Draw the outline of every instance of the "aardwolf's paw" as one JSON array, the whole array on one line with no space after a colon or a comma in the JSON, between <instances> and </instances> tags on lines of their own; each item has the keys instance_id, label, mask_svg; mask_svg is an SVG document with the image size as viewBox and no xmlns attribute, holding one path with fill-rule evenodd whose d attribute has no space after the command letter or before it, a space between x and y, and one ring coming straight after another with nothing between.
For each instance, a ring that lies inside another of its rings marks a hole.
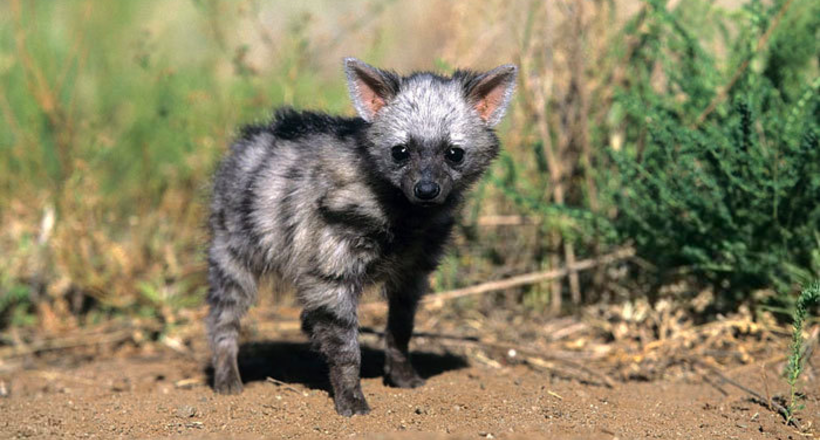
<instances>
[{"instance_id":1,"label":"aardwolf's paw","mask_svg":"<svg viewBox=\"0 0 820 440\"><path fill-rule=\"evenodd\" d=\"M386 368L385 381L388 385L400 388L416 388L425 385L425 380L421 378L410 364L409 362L399 364L393 364L390 368Z\"/></svg>"},{"instance_id":2,"label":"aardwolf's paw","mask_svg":"<svg viewBox=\"0 0 820 440\"><path fill-rule=\"evenodd\" d=\"M342 416L349 417L356 415L367 415L371 410L364 397L361 393L356 393L353 395L347 394L349 395L336 396L335 401L335 405L337 413Z\"/></svg>"},{"instance_id":3,"label":"aardwolf's paw","mask_svg":"<svg viewBox=\"0 0 820 440\"><path fill-rule=\"evenodd\" d=\"M216 374L214 382L214 389L218 394L229 395L233 395L240 394L243 390L243 385L238 373L231 372L224 374Z\"/></svg>"}]
</instances>

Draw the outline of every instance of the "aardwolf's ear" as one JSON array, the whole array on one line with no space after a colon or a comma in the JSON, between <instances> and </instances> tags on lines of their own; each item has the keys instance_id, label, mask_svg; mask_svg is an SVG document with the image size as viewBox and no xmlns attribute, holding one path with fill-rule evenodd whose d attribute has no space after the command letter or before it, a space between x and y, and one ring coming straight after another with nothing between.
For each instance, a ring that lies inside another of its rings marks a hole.
<instances>
[{"instance_id":1,"label":"aardwolf's ear","mask_svg":"<svg viewBox=\"0 0 820 440\"><path fill-rule=\"evenodd\" d=\"M517 66L510 64L506 64L489 71L474 78L465 85L467 92L467 98L484 122L491 127L497 124L503 117L514 92L517 74Z\"/></svg>"},{"instance_id":2,"label":"aardwolf's ear","mask_svg":"<svg viewBox=\"0 0 820 440\"><path fill-rule=\"evenodd\" d=\"M386 72L369 65L355 58L346 58L344 61L350 95L355 108L360 116L368 122L372 122L379 110L385 106L398 92L400 80L397 75L390 72Z\"/></svg>"}]
</instances>

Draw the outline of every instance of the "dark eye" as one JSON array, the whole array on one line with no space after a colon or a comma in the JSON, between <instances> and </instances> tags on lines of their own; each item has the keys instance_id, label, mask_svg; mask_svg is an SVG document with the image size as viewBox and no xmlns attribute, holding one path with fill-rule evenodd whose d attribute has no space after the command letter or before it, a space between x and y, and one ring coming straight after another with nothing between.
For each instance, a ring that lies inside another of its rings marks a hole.
<instances>
[{"instance_id":1,"label":"dark eye","mask_svg":"<svg viewBox=\"0 0 820 440\"><path fill-rule=\"evenodd\" d=\"M462 148L456 147L450 147L445 153L445 158L449 161L455 164L461 163L463 160L465 152Z\"/></svg>"},{"instance_id":2,"label":"dark eye","mask_svg":"<svg viewBox=\"0 0 820 440\"><path fill-rule=\"evenodd\" d=\"M392 157L395 162L403 162L409 159L410 155L409 150L403 145L398 145L393 147L391 151Z\"/></svg>"}]
</instances>

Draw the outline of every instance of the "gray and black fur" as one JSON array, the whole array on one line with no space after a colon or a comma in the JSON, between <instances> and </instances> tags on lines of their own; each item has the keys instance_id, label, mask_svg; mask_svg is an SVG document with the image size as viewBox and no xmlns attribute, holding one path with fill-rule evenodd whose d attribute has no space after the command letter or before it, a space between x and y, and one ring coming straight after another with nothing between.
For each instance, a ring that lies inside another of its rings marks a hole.
<instances>
[{"instance_id":1,"label":"gray and black fur","mask_svg":"<svg viewBox=\"0 0 820 440\"><path fill-rule=\"evenodd\" d=\"M386 380L397 387L417 387L424 383L410 364L408 350L417 302L425 292L428 274L436 268L465 191L479 178L499 152L499 142L492 128L502 117L514 91L516 66L505 65L482 74L458 71L450 78L424 72L402 77L351 58L345 60L350 95L360 118L344 118L289 109L279 109L270 125L246 127L215 175L210 218L209 281L207 329L213 351L214 387L218 393L233 394L243 391L237 363L240 320L255 300L259 276L272 272L293 284L304 307L302 315L303 329L328 362L337 413L345 416L370 412L360 387L360 351L357 339L357 305L361 293L367 285L381 284L389 305L386 339Z\"/></svg>"}]
</instances>

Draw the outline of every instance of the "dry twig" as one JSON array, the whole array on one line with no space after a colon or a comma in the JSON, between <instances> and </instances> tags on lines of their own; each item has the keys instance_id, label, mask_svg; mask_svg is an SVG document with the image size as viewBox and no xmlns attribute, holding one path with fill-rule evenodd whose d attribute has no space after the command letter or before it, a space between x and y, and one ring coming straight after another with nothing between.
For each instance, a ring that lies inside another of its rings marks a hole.
<instances>
[{"instance_id":1,"label":"dry twig","mask_svg":"<svg viewBox=\"0 0 820 440\"><path fill-rule=\"evenodd\" d=\"M179 380L174 383L174 388L189 389L198 386L207 385L207 380L205 376L196 377L183 379Z\"/></svg>"},{"instance_id":2,"label":"dry twig","mask_svg":"<svg viewBox=\"0 0 820 440\"><path fill-rule=\"evenodd\" d=\"M0 349L0 359L17 357L51 351L75 348L115 344L125 342L132 339L141 332L153 332L160 329L157 325L144 324L139 326L127 326L123 328L114 328L110 326L104 326L76 332L67 336L43 339L24 345L13 346Z\"/></svg>"},{"instance_id":3,"label":"dry twig","mask_svg":"<svg viewBox=\"0 0 820 440\"><path fill-rule=\"evenodd\" d=\"M278 386L280 386L287 390L297 393L304 396L307 396L308 394L295 388L280 380L270 377L266 377L266 382L272 383Z\"/></svg>"},{"instance_id":4,"label":"dry twig","mask_svg":"<svg viewBox=\"0 0 820 440\"><path fill-rule=\"evenodd\" d=\"M58 350L87 346L104 345L117 343L126 341L132 338L135 329L124 329L107 334L91 337L83 334L62 338L57 338L49 339L24 347L11 347L0 350L0 358L8 358L34 354L47 351Z\"/></svg>"},{"instance_id":5,"label":"dry twig","mask_svg":"<svg viewBox=\"0 0 820 440\"><path fill-rule=\"evenodd\" d=\"M523 286L556 279L566 276L572 271L577 272L627 259L634 255L634 248L624 248L615 252L595 258L578 261L571 268L567 267L541 272L536 272L517 276L502 280L488 282L473 286L440 293L428 296L421 301L422 305L428 307L453 299ZM375 302L362 305L359 309L364 312L385 310L387 306L382 302Z\"/></svg>"}]
</instances>

